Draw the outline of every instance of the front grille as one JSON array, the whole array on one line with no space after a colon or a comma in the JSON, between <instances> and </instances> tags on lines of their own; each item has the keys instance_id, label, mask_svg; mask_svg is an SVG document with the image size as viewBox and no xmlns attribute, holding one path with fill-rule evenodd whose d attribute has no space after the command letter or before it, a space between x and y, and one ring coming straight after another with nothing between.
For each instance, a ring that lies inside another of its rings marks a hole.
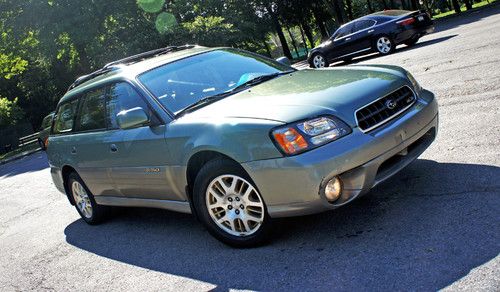
<instances>
[{"instance_id":1,"label":"front grille","mask_svg":"<svg viewBox=\"0 0 500 292\"><path fill-rule=\"evenodd\" d=\"M415 102L416 98L412 90L407 86L403 86L397 90L357 110L355 114L358 126L364 132L366 132L374 129L390 120L410 107Z\"/></svg>"}]
</instances>

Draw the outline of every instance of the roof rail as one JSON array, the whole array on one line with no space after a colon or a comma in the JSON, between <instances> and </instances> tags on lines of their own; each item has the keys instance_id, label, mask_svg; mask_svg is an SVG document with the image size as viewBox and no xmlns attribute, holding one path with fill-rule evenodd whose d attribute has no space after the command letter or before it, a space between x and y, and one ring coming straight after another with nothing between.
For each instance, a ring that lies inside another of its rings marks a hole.
<instances>
[{"instance_id":1,"label":"roof rail","mask_svg":"<svg viewBox=\"0 0 500 292\"><path fill-rule=\"evenodd\" d=\"M70 86L68 89L68 91L72 89L85 82L97 77L97 76L113 71L118 70L129 64L134 63L150 58L167 53L186 49L193 48L195 45L184 45L182 46L170 46L153 50L138 54L115 61L108 63L104 67L89 74L78 77Z\"/></svg>"}]
</instances>

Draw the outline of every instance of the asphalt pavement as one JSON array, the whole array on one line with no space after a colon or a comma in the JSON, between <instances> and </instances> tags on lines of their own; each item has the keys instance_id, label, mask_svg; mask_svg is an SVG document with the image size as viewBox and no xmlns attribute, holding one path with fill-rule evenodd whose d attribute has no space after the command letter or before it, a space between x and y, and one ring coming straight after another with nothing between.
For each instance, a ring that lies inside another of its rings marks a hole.
<instances>
[{"instance_id":1,"label":"asphalt pavement","mask_svg":"<svg viewBox=\"0 0 500 292\"><path fill-rule=\"evenodd\" d=\"M422 86L436 93L440 107L440 129L435 143L417 160L394 177L373 189L370 194L338 210L315 215L276 221L274 229L274 240L266 246L250 249L232 249L215 240L189 215L151 209L115 209L112 219L99 226L87 226L52 183L45 154L40 152L0 166L0 291L36 290L79 291L112 290L152 291L229 290L342 290L371 291L406 290L435 290L439 289L500 291L500 6L438 22L436 33L425 37L413 48L402 47L394 54L384 57L372 56L355 59L354 63L398 65L410 70Z\"/></svg>"}]
</instances>

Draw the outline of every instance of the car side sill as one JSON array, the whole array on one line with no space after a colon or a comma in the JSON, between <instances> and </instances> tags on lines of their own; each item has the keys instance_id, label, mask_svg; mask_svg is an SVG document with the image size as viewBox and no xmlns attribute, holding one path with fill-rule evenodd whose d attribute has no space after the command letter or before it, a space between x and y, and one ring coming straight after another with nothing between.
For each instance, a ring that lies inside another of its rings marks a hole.
<instances>
[{"instance_id":1,"label":"car side sill","mask_svg":"<svg viewBox=\"0 0 500 292\"><path fill-rule=\"evenodd\" d=\"M370 50L372 48L369 48L371 47L367 48L357 51L343 55L335 58L336 59L341 59L341 58L357 54L363 52Z\"/></svg>"},{"instance_id":2,"label":"car side sill","mask_svg":"<svg viewBox=\"0 0 500 292\"><path fill-rule=\"evenodd\" d=\"M97 204L109 206L130 207L137 207L156 208L169 210L182 213L191 214L191 210L189 202L185 201L162 200L156 199L129 198L123 197L101 196L94 196L95 200Z\"/></svg>"}]
</instances>

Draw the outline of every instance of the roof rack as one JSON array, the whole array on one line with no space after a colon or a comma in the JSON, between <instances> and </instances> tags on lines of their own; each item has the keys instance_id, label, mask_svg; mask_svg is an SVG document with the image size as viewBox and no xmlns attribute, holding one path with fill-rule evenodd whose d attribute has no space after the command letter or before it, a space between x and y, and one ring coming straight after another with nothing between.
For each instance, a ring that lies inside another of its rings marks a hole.
<instances>
[{"instance_id":1,"label":"roof rack","mask_svg":"<svg viewBox=\"0 0 500 292\"><path fill-rule=\"evenodd\" d=\"M176 51L193 48L195 45L184 45L182 46L170 46L153 50L138 54L115 61L108 63L104 67L89 74L81 76L72 83L68 89L68 91L74 88L83 83L103 74L120 69L127 65L160 55Z\"/></svg>"}]
</instances>

